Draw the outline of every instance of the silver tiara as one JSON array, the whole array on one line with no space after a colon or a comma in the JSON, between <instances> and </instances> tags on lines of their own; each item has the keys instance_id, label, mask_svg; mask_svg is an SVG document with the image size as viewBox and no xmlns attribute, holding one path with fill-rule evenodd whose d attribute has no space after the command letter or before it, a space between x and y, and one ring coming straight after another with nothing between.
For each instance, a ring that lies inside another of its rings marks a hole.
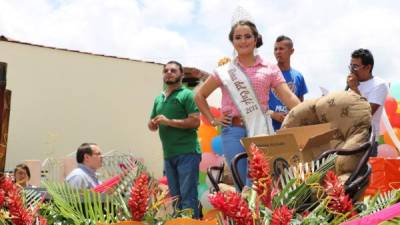
<instances>
[{"instance_id":1,"label":"silver tiara","mask_svg":"<svg viewBox=\"0 0 400 225\"><path fill-rule=\"evenodd\" d=\"M254 23L254 21L249 12L242 7L243 6L238 6L233 13L232 17L231 26L235 25L237 23L242 20L246 20L250 21Z\"/></svg>"}]
</instances>

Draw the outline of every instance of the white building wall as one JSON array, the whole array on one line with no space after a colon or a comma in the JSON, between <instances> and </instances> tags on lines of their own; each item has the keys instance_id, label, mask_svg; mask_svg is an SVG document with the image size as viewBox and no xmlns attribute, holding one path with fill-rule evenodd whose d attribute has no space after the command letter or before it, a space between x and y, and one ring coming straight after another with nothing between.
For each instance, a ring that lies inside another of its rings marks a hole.
<instances>
[{"instance_id":1,"label":"white building wall","mask_svg":"<svg viewBox=\"0 0 400 225\"><path fill-rule=\"evenodd\" d=\"M115 150L122 152L132 152L138 157L142 157L150 170L157 176L162 175L162 153L160 141L157 133L150 132L147 128L147 123L155 96L159 94L162 87L161 64L151 63L101 56L29 45L5 41L0 41L0 61L8 63L7 82L7 88L12 91L10 123L9 129L6 168L11 169L17 164L27 159L37 159L42 160L49 156L56 157L61 157L75 151L82 142L97 142L104 152Z\"/></svg>"}]
</instances>

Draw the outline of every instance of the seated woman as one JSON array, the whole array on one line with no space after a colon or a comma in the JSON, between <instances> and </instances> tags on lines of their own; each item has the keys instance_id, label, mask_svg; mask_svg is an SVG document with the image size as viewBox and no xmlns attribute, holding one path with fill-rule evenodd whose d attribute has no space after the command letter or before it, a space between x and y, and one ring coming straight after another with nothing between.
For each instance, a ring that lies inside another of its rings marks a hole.
<instances>
[{"instance_id":1,"label":"seated woman","mask_svg":"<svg viewBox=\"0 0 400 225\"><path fill-rule=\"evenodd\" d=\"M14 182L23 188L32 187L32 185L28 184L29 181L31 176L29 167L25 164L19 164L15 167L14 172Z\"/></svg>"}]
</instances>

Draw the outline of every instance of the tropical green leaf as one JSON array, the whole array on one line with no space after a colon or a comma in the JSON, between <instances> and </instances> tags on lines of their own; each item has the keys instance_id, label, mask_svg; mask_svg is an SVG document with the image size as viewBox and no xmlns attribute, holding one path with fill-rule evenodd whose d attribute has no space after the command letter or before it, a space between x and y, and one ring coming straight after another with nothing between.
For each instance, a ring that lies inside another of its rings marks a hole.
<instances>
[{"instance_id":1,"label":"tropical green leaf","mask_svg":"<svg viewBox=\"0 0 400 225\"><path fill-rule=\"evenodd\" d=\"M293 209L298 207L311 197L312 191L314 189L318 189L320 180L326 173L328 171L334 168L334 163L336 158L336 154L332 154L325 158L319 161L313 161L309 163L301 163L297 165L286 168L280 176L280 184L282 189L278 195L273 198L273 208L278 207L284 204Z\"/></svg>"},{"instance_id":2,"label":"tropical green leaf","mask_svg":"<svg viewBox=\"0 0 400 225\"><path fill-rule=\"evenodd\" d=\"M134 182L133 182L145 168L143 164L138 160L129 155L119 155L115 156L109 156L109 160L105 160L105 164L100 172L104 178L115 176L121 174L121 179L114 189L113 194L103 194L92 191L88 189L80 189L74 188L65 183L51 182L44 182L43 184L47 189L47 191L52 198L51 203L52 206L47 205L43 211L43 215L64 225L68 220L68 224L95 224L98 222L107 223L116 222L129 219L131 217L130 212L127 206L127 201L126 197L130 195L130 191ZM29 201L35 202L36 197L33 193L29 193Z\"/></svg>"},{"instance_id":3,"label":"tropical green leaf","mask_svg":"<svg viewBox=\"0 0 400 225\"><path fill-rule=\"evenodd\" d=\"M64 183L63 184L46 182L45 185L49 194L52 196L52 203L56 206L52 209L54 210L65 219L70 220L75 224L80 224L84 221L85 224L95 224L98 222L110 223L115 221L117 217L116 212L113 208L119 208L121 203L117 199L115 196L107 196L104 194L97 193L87 189L81 189L79 190ZM123 214L122 218L127 218L127 216Z\"/></svg>"},{"instance_id":4,"label":"tropical green leaf","mask_svg":"<svg viewBox=\"0 0 400 225\"><path fill-rule=\"evenodd\" d=\"M364 198L363 204L362 207L363 209L361 213L359 213L359 217L360 217L372 214L398 202L400 199L400 190L393 190L386 192L382 193L378 193L374 196L372 197L368 197Z\"/></svg>"},{"instance_id":5,"label":"tropical green leaf","mask_svg":"<svg viewBox=\"0 0 400 225\"><path fill-rule=\"evenodd\" d=\"M103 165L99 172L101 175L102 180L106 180L117 175L121 175L121 179L119 183L114 187L114 192L121 195L128 196L134 181L141 172L146 169L142 162L129 154L118 154L116 155L105 156L103 159Z\"/></svg>"},{"instance_id":6,"label":"tropical green leaf","mask_svg":"<svg viewBox=\"0 0 400 225\"><path fill-rule=\"evenodd\" d=\"M23 199L25 207L28 208L34 209L37 208L42 201L44 197L45 193L42 193L34 189L24 189L22 193L23 195Z\"/></svg>"}]
</instances>

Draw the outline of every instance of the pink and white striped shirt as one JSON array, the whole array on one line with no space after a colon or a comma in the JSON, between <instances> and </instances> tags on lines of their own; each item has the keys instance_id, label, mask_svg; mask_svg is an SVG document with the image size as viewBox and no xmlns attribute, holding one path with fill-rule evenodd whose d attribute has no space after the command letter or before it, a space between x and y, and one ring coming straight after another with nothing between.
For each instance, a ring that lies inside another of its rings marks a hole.
<instances>
[{"instance_id":1,"label":"pink and white striped shirt","mask_svg":"<svg viewBox=\"0 0 400 225\"><path fill-rule=\"evenodd\" d=\"M247 67L243 65L236 59L235 59L244 72L248 77L256 94L263 111L266 112L268 108L269 94L270 89L276 87L280 84L286 82L278 66L274 64L263 61L261 57L257 56L255 64L253 66ZM232 116L240 116L240 113L232 99L227 88L223 84L215 70L212 76L217 82L222 92L222 99L221 106L223 114L228 114Z\"/></svg>"}]
</instances>

